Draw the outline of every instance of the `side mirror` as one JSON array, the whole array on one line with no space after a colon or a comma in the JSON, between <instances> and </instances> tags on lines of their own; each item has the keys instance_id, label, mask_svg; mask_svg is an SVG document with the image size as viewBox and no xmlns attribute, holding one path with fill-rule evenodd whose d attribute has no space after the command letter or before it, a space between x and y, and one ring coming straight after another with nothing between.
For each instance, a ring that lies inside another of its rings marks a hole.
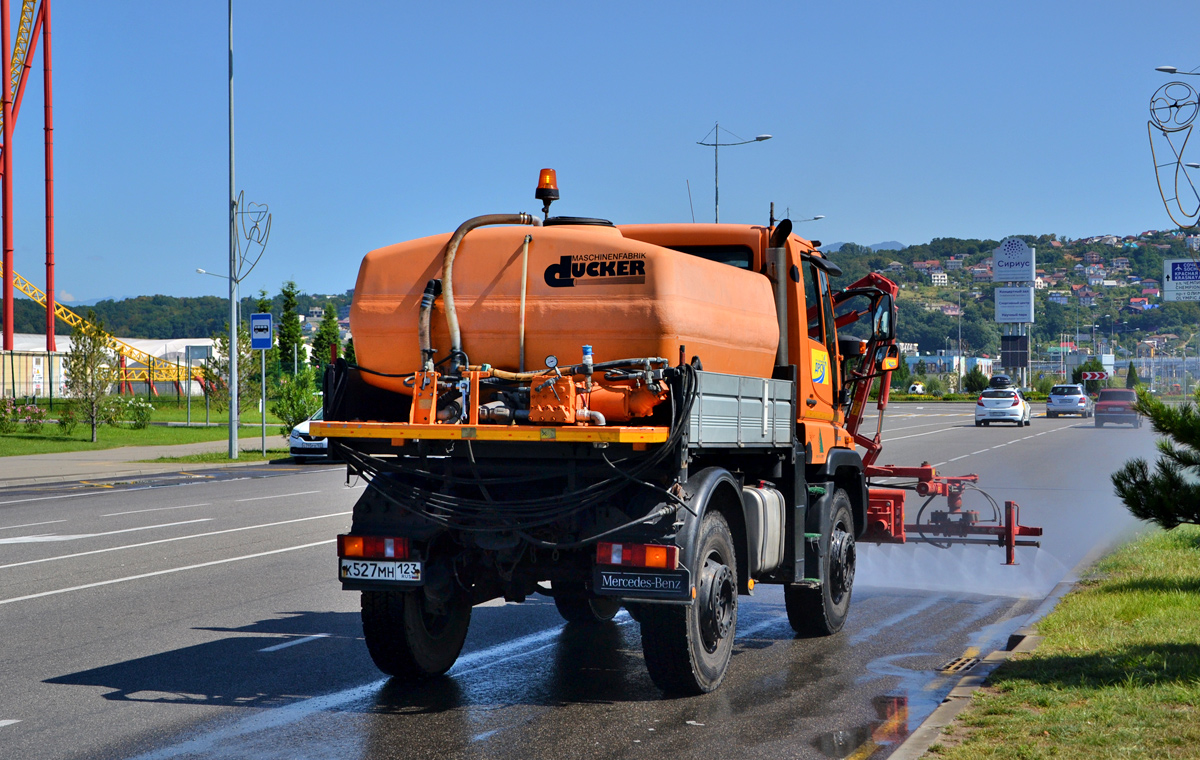
<instances>
[{"instance_id":1,"label":"side mirror","mask_svg":"<svg viewBox=\"0 0 1200 760\"><path fill-rule=\"evenodd\" d=\"M877 358L881 371L893 371L897 369L899 365L899 352L897 346L891 345L886 350L882 348L878 349L881 355Z\"/></svg>"}]
</instances>

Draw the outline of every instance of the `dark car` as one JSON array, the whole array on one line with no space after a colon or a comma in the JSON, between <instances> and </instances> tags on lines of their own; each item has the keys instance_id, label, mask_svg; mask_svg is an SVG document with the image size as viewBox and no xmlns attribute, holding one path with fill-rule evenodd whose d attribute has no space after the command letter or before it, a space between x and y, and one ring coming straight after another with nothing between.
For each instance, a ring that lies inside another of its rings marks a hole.
<instances>
[{"instance_id":1,"label":"dark car","mask_svg":"<svg viewBox=\"0 0 1200 760\"><path fill-rule=\"evenodd\" d=\"M1133 390L1123 389L1101 389L1094 408L1095 427L1101 427L1106 423L1129 424L1136 428L1141 427L1141 415L1135 410L1136 394Z\"/></svg>"},{"instance_id":2,"label":"dark car","mask_svg":"<svg viewBox=\"0 0 1200 760\"><path fill-rule=\"evenodd\" d=\"M1001 374L998 374L991 377L988 386L989 388L998 389L1007 389L1012 387L1012 382L1009 376Z\"/></svg>"}]
</instances>

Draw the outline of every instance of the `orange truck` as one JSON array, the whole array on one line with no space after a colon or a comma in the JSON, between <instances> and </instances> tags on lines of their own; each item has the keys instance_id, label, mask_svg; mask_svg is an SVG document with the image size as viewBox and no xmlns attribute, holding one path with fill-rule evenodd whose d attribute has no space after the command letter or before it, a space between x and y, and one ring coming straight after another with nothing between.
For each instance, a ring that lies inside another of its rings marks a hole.
<instances>
[{"instance_id":1,"label":"orange truck","mask_svg":"<svg viewBox=\"0 0 1200 760\"><path fill-rule=\"evenodd\" d=\"M537 191L546 219L526 214L475 216L452 233L422 238L371 251L361 263L350 316L358 364L331 364L324 379L324 420L311 425L369 485L354 508L350 532L338 537L339 577L345 589L360 591L365 644L379 669L409 681L447 672L462 649L473 605L498 598L519 603L534 593L550 596L571 625L603 625L625 608L640 625L645 662L655 683L667 693L703 693L718 688L728 670L740 599L761 584L782 584L789 621L796 630L826 636L842 629L849 611L858 540L905 541L902 489L868 490L868 476L891 472L873 465L881 438L857 432L870 399L883 414L891 370L897 366L895 284L877 274L835 291L839 268L791 229L791 223L614 225L602 219L548 216L558 192L553 170L543 170ZM905 468L924 493L951 496L950 516L922 529L962 543L984 527L953 502L965 485L924 468ZM1014 541L1012 525L980 541Z\"/></svg>"}]
</instances>

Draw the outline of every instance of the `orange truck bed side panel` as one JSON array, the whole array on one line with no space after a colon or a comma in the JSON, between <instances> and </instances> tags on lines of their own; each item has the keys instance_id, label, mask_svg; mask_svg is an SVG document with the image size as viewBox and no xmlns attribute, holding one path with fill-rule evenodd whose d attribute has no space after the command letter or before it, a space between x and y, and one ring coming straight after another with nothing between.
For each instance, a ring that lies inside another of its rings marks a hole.
<instances>
[{"instance_id":1,"label":"orange truck bed side panel","mask_svg":"<svg viewBox=\"0 0 1200 760\"><path fill-rule=\"evenodd\" d=\"M596 363L617 359L659 356L677 362L681 343L689 356L699 355L706 370L759 377L771 376L778 336L771 284L765 276L625 237L619 229L595 226L483 227L466 235L454 263L454 290L464 349L473 364L485 363L510 371L518 369L522 242L530 234L526 320L526 370L542 369L546 355L555 354L564 365L580 362L582 344L592 344ZM450 235L438 235L370 251L361 263L350 319L359 364L388 374L407 374L419 369L417 322L421 294L428 280L441 277L442 251ZM445 359L450 345L440 297L431 316L435 360ZM365 374L364 380L380 387L410 393L398 379ZM741 226L747 239L758 241L761 228Z\"/></svg>"}]
</instances>

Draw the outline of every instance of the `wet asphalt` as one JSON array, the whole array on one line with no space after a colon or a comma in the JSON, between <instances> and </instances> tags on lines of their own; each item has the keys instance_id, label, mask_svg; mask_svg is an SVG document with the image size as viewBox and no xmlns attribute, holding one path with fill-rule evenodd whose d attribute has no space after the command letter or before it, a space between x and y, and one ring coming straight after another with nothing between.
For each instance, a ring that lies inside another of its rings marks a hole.
<instances>
[{"instance_id":1,"label":"wet asphalt","mask_svg":"<svg viewBox=\"0 0 1200 760\"><path fill-rule=\"evenodd\" d=\"M821 639L796 638L787 623L780 589L762 585L740 600L737 641L728 677L717 693L691 698L664 698L645 673L637 624L623 612L612 624L593 627L564 626L550 599L535 596L522 605L495 602L475 608L464 652L448 676L415 688L392 684L373 667L361 638L357 594L339 590L332 537L345 529L362 484L347 488L344 469L335 465L246 467L114 482L30 487L0 491L0 756L18 758L366 758L885 757L940 703L970 661L1000 647L1075 562L1136 528L1112 495L1106 475L1131 455L1154 456L1149 429L1094 428L1089 420L1036 418L1030 428L974 428L970 405L892 405L881 462L937 464L947 474L975 473L995 499L1019 501L1023 522L1046 528L1042 550L1020 550L1018 567L1004 567L998 547L863 546L850 619L842 634Z\"/></svg>"}]
</instances>

